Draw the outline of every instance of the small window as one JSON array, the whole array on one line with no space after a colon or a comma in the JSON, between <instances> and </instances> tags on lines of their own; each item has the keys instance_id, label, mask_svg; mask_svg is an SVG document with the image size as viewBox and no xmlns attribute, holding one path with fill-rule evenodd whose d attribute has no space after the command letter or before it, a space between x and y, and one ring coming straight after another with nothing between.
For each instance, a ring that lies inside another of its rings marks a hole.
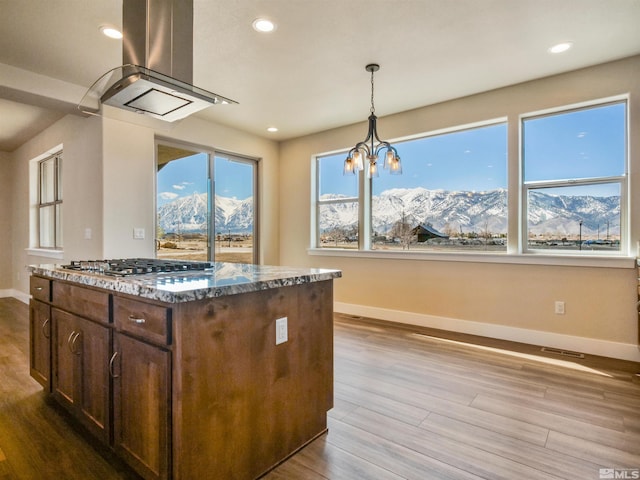
<instances>
[{"instance_id":1,"label":"small window","mask_svg":"<svg viewBox=\"0 0 640 480\"><path fill-rule=\"evenodd\" d=\"M317 175L317 234L317 247L324 248L347 248L358 249L359 215L359 177L352 175L342 175L344 161L346 153L337 154L317 157L316 161Z\"/></svg>"},{"instance_id":2,"label":"small window","mask_svg":"<svg viewBox=\"0 0 640 480\"><path fill-rule=\"evenodd\" d=\"M621 244L625 227L624 218L626 183L626 102L616 102L552 114L525 118L522 123L523 173L523 188L525 212L524 235L527 251L545 250L596 253L618 253L627 248Z\"/></svg>"},{"instance_id":3,"label":"small window","mask_svg":"<svg viewBox=\"0 0 640 480\"><path fill-rule=\"evenodd\" d=\"M62 224L62 152L58 152L38 162L38 205L37 203L39 233L38 238L38 247L49 249L62 249L63 245Z\"/></svg>"}]
</instances>

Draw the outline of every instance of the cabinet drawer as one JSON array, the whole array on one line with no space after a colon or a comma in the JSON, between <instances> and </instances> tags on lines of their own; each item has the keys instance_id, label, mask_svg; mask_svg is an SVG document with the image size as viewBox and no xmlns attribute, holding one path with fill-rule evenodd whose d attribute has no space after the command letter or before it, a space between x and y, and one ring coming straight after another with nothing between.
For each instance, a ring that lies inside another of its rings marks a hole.
<instances>
[{"instance_id":1,"label":"cabinet drawer","mask_svg":"<svg viewBox=\"0 0 640 480\"><path fill-rule=\"evenodd\" d=\"M88 288L65 283L58 281L54 281L52 289L52 301L55 306L63 310L94 321L105 324L109 324L109 300L110 294L103 291L93 290Z\"/></svg>"},{"instance_id":2,"label":"cabinet drawer","mask_svg":"<svg viewBox=\"0 0 640 480\"><path fill-rule=\"evenodd\" d=\"M157 344L166 345L171 343L171 333L170 329L171 309L156 305L120 297L114 297L114 319L117 330L124 332L128 332Z\"/></svg>"},{"instance_id":3,"label":"cabinet drawer","mask_svg":"<svg viewBox=\"0 0 640 480\"><path fill-rule=\"evenodd\" d=\"M49 303L51 300L51 280L46 278L35 276L30 276L30 293L34 299Z\"/></svg>"}]
</instances>

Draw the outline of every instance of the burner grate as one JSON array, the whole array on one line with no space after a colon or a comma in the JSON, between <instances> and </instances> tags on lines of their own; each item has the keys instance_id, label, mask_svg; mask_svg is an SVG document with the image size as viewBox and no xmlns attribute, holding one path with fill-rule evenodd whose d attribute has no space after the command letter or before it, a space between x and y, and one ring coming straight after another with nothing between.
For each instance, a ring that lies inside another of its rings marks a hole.
<instances>
[{"instance_id":1,"label":"burner grate","mask_svg":"<svg viewBox=\"0 0 640 480\"><path fill-rule=\"evenodd\" d=\"M213 268L213 263L202 261L189 261L162 259L136 258L128 259L93 260L81 261L72 261L67 265L60 266L65 269L118 276L138 275L152 273L164 273L194 271L200 271Z\"/></svg>"}]
</instances>

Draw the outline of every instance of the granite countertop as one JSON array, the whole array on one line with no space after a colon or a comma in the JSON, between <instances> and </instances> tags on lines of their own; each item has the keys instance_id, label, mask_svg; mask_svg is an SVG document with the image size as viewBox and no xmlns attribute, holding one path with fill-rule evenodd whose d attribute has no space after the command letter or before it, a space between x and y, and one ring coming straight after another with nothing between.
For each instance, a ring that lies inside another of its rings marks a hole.
<instances>
[{"instance_id":1,"label":"granite countertop","mask_svg":"<svg viewBox=\"0 0 640 480\"><path fill-rule=\"evenodd\" d=\"M152 273L120 277L116 277L97 273L64 269L59 265L50 264L32 265L28 267L32 274L128 294L169 303L185 302L251 292L339 278L343 274L338 270L273 266L216 262L210 270L174 273Z\"/></svg>"}]
</instances>

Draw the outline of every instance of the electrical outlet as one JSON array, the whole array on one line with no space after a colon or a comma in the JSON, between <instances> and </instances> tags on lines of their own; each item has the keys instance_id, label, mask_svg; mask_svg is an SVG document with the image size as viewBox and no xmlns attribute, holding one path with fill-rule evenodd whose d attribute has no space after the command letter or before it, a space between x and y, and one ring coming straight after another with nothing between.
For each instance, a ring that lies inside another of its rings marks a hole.
<instances>
[{"instance_id":1,"label":"electrical outlet","mask_svg":"<svg viewBox=\"0 0 640 480\"><path fill-rule=\"evenodd\" d=\"M287 317L283 317L276 320L276 345L283 344L281 343L287 342L288 338Z\"/></svg>"},{"instance_id":2,"label":"electrical outlet","mask_svg":"<svg viewBox=\"0 0 640 480\"><path fill-rule=\"evenodd\" d=\"M87 240L91 240L92 238L92 229L88 227L84 229L84 239Z\"/></svg>"},{"instance_id":3,"label":"electrical outlet","mask_svg":"<svg viewBox=\"0 0 640 480\"><path fill-rule=\"evenodd\" d=\"M555 304L555 314L557 314L561 315L565 314L565 302L563 301L556 301Z\"/></svg>"},{"instance_id":4,"label":"electrical outlet","mask_svg":"<svg viewBox=\"0 0 640 480\"><path fill-rule=\"evenodd\" d=\"M145 229L143 228L134 228L133 237L135 239L144 239L145 237Z\"/></svg>"}]
</instances>

